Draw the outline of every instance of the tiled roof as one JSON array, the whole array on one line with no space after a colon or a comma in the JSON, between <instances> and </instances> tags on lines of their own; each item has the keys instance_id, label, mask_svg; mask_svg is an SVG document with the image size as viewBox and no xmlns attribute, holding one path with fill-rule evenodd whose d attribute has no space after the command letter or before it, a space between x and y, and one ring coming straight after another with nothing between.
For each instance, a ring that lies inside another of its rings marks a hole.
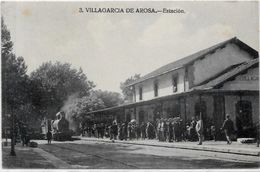
<instances>
[{"instance_id":1,"label":"tiled roof","mask_svg":"<svg viewBox=\"0 0 260 172\"><path fill-rule=\"evenodd\" d=\"M208 54L212 53L218 49L223 47L227 44L229 43L233 43L237 44L240 48L245 49L250 54L254 57L257 58L258 56L258 52L241 41L235 37L233 38L208 48L200 51L194 54L188 56L181 59L168 64L161 67L133 82L128 85L129 86L139 83L148 79L153 78L160 75L176 70L185 66L203 57Z\"/></svg>"},{"instance_id":2,"label":"tiled roof","mask_svg":"<svg viewBox=\"0 0 260 172\"><path fill-rule=\"evenodd\" d=\"M251 67L258 64L259 63L259 59L258 58L256 59L250 60L240 64L241 65L235 65L230 68L228 68L228 72L227 70L224 74L221 74L215 78L204 84L199 86L193 87L192 90L202 90L211 89L216 87L222 84L226 81L237 76L238 75Z\"/></svg>"}]
</instances>

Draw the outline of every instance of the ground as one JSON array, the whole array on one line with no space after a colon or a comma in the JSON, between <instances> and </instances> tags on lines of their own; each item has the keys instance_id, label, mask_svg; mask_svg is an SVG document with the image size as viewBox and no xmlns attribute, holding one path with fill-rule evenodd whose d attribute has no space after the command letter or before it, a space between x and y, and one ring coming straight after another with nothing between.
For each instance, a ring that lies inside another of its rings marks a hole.
<instances>
[{"instance_id":1,"label":"ground","mask_svg":"<svg viewBox=\"0 0 260 172\"><path fill-rule=\"evenodd\" d=\"M242 168L259 168L259 161L255 161L255 156L252 160L239 160L239 157L244 155L238 155L223 153L181 149L161 147L152 146L138 145L94 141L78 140L77 141L63 142L54 142L50 145L46 144L46 141L38 141L39 145L39 148L31 148L23 147L17 144L16 149L17 157L10 157L8 153L10 149L7 147L3 147L3 168L51 168L71 168L76 169L80 168L87 169L151 169L149 168L158 169L208 169L223 168L227 169ZM234 160L233 156L237 156L236 160Z\"/></svg>"}]
</instances>

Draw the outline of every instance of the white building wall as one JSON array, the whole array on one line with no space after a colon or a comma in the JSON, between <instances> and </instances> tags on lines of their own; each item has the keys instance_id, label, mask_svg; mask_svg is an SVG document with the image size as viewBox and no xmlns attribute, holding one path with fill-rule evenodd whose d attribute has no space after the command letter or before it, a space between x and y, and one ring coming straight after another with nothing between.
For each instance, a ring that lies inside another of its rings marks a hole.
<instances>
[{"instance_id":1,"label":"white building wall","mask_svg":"<svg viewBox=\"0 0 260 172\"><path fill-rule=\"evenodd\" d=\"M143 96L142 101L150 100L151 99L156 98L154 95L154 81L157 80L158 82L158 97L160 97L178 93L184 92L184 76L185 72L183 68L160 76L159 76L155 78L149 79L141 83L135 85L136 97L136 102L138 102L140 101L139 94L139 87L141 86L143 89ZM178 74L177 92L173 92L172 80L172 76L176 74Z\"/></svg>"},{"instance_id":2,"label":"white building wall","mask_svg":"<svg viewBox=\"0 0 260 172\"><path fill-rule=\"evenodd\" d=\"M206 80L219 73L228 67L232 65L236 64L252 59L252 58L248 53L243 50L240 49L237 45L233 44L227 44L225 48L216 50L216 52L215 53L206 55L203 59L195 61L193 67L192 65L193 70L192 72L194 77L192 82L194 86L195 85L198 84Z\"/></svg>"}]
</instances>

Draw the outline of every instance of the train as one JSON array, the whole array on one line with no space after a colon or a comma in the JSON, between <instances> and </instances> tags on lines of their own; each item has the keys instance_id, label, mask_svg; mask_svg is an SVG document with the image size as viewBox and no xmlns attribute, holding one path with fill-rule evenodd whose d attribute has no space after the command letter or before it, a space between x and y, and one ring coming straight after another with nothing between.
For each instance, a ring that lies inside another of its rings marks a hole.
<instances>
[{"instance_id":1,"label":"train","mask_svg":"<svg viewBox=\"0 0 260 172\"><path fill-rule=\"evenodd\" d=\"M65 117L65 113L62 111L61 111L56 114L56 118L55 120L45 119L44 120L42 124L42 133L46 135L47 132L50 131L51 131L53 136L53 140L58 141L65 141L70 140L72 139L73 131L69 129L69 123L67 119Z\"/></svg>"}]
</instances>

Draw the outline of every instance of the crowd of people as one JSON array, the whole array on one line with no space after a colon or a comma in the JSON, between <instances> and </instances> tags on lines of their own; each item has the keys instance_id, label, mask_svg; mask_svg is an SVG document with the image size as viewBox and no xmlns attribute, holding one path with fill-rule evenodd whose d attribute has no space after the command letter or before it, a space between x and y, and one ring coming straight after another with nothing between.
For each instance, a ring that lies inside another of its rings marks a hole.
<instances>
[{"instance_id":1,"label":"crowd of people","mask_svg":"<svg viewBox=\"0 0 260 172\"><path fill-rule=\"evenodd\" d=\"M83 131L83 135L88 137L105 138L103 137L110 138L114 143L114 140L118 140L149 139L156 139L161 142L171 142L176 141L174 142L187 141L199 141L199 145L201 145L203 140L207 139L208 140L216 140L216 131L215 127L212 123L208 122L205 126L207 128L204 128L203 123L198 115L190 120L186 124L180 117L170 118L164 118L158 119L153 122L142 122L139 125L134 119L129 122L124 122L120 123L115 120L110 124L102 122L100 123L97 122L90 125L86 125Z\"/></svg>"},{"instance_id":2,"label":"crowd of people","mask_svg":"<svg viewBox=\"0 0 260 172\"><path fill-rule=\"evenodd\" d=\"M216 134L217 132L212 120L208 120L202 121L200 116L196 116L189 120L185 123L180 117L170 118L165 118L157 119L152 122L142 122L139 125L135 119L128 122L124 122L120 123L115 120L111 123L105 122L98 122L90 123L86 124L82 130L82 136L101 138L109 138L113 142L116 140L121 140L156 139L161 142L168 142L195 141L199 141L198 145L201 145L203 140L216 140ZM234 126L233 122L230 118L230 115L226 114L226 118L222 126L219 130L222 131L226 138L228 144L232 144L232 135L234 132ZM27 146L30 142L30 136L27 130L27 127L24 123L19 126L22 144ZM53 137L51 131L47 131L46 136L49 145Z\"/></svg>"}]
</instances>

